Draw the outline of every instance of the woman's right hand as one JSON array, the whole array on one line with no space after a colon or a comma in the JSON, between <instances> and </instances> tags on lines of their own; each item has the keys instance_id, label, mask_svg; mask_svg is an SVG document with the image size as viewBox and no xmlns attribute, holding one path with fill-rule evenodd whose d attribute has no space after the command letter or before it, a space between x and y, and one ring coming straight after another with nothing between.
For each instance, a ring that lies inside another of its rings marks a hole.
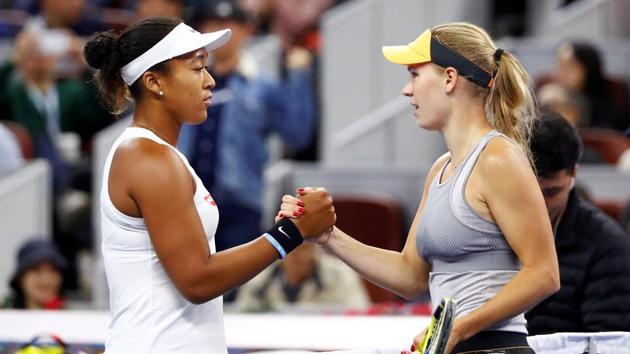
<instances>
[{"instance_id":1,"label":"woman's right hand","mask_svg":"<svg viewBox=\"0 0 630 354\"><path fill-rule=\"evenodd\" d=\"M315 243L322 245L327 242L331 235L336 218L333 205L333 201L324 188L308 188L298 190L301 199L288 195L283 196L280 210L275 219L275 223L286 217L291 218L298 228L303 236L305 241Z\"/></svg>"}]
</instances>

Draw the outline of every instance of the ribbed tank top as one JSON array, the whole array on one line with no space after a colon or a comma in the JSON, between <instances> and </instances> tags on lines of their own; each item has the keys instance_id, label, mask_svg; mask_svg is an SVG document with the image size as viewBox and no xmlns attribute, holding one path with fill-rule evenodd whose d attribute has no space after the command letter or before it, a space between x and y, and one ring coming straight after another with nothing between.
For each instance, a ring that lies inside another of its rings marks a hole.
<instances>
[{"instance_id":1,"label":"ribbed tank top","mask_svg":"<svg viewBox=\"0 0 630 354\"><path fill-rule=\"evenodd\" d=\"M106 161L100 198L101 210L102 251L110 295L110 308L111 318L106 343L106 354L133 353L222 353L227 353L224 330L222 296L196 306L181 296L164 270L152 245L144 220L123 214L113 205L108 192L109 172L114 154L120 144L130 139L143 138L168 146L181 158L196 182L194 201L204 229L211 253L215 253L214 238L219 218L217 207L203 184L189 164L184 155L150 131L142 128L129 127L113 144Z\"/></svg>"},{"instance_id":2,"label":"ribbed tank top","mask_svg":"<svg viewBox=\"0 0 630 354\"><path fill-rule=\"evenodd\" d=\"M444 165L430 185L423 213L417 231L416 238L417 252L433 266L428 280L434 309L443 297L451 297L456 299L458 303L456 316L461 317L486 303L506 284L513 278L520 268L519 260L510 247L498 225L477 214L468 203L465 196L465 188L469 177L481 153L491 139L498 136L508 138L494 130L485 135L446 181L441 180L448 162ZM527 333L525 316L522 314L497 324L487 330L500 330Z\"/></svg>"}]
</instances>

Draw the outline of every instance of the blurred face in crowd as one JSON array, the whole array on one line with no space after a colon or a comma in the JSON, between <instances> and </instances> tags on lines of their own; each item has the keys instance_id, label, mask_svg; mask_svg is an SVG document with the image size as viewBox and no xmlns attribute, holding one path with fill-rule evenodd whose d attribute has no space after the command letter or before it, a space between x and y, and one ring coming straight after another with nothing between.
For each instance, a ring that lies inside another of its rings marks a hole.
<instances>
[{"instance_id":1,"label":"blurred face in crowd","mask_svg":"<svg viewBox=\"0 0 630 354\"><path fill-rule=\"evenodd\" d=\"M584 67L576 58L574 54L574 51L570 44L563 44L558 50L556 54L556 80L563 86L571 90L577 91L581 91L585 85L586 75L586 71Z\"/></svg>"},{"instance_id":2,"label":"blurred face in crowd","mask_svg":"<svg viewBox=\"0 0 630 354\"><path fill-rule=\"evenodd\" d=\"M199 26L198 31L204 33L217 31L228 28L231 30L231 36L229 41L220 47L214 50L210 53L212 58L219 61L231 58L236 55L238 55L240 49L244 43L249 37L250 29L248 25L244 23L232 20L226 20L212 19L206 21Z\"/></svg>"},{"instance_id":3,"label":"blurred face in crowd","mask_svg":"<svg viewBox=\"0 0 630 354\"><path fill-rule=\"evenodd\" d=\"M555 112L559 114L575 127L579 127L581 120L581 108L573 101L577 101L577 97L570 97L570 95L574 94L561 85L554 83L549 83L540 88L537 94L540 106Z\"/></svg>"},{"instance_id":4,"label":"blurred face in crowd","mask_svg":"<svg viewBox=\"0 0 630 354\"><path fill-rule=\"evenodd\" d=\"M25 271L20 278L20 284L24 293L25 303L27 308L41 308L47 303L55 299L59 294L62 282L62 276L59 270L51 262L43 261Z\"/></svg>"},{"instance_id":5,"label":"blurred face in crowd","mask_svg":"<svg viewBox=\"0 0 630 354\"><path fill-rule=\"evenodd\" d=\"M49 24L57 27L70 26L80 21L85 4L85 0L41 0L41 4L43 12L44 13Z\"/></svg>"},{"instance_id":6,"label":"blurred face in crowd","mask_svg":"<svg viewBox=\"0 0 630 354\"><path fill-rule=\"evenodd\" d=\"M568 170L561 170L545 178L539 177L538 182L542 192L552 225L556 225L565 210L569 197L570 192L574 186L575 176L575 167L572 172Z\"/></svg>"},{"instance_id":7,"label":"blurred face in crowd","mask_svg":"<svg viewBox=\"0 0 630 354\"><path fill-rule=\"evenodd\" d=\"M15 61L24 78L27 83L32 84L39 85L52 79L54 75L54 70L57 59L54 55L48 55L42 52L37 35L32 33L21 33L16 40L16 44L14 50Z\"/></svg>"},{"instance_id":8,"label":"blurred face in crowd","mask_svg":"<svg viewBox=\"0 0 630 354\"><path fill-rule=\"evenodd\" d=\"M138 14L141 18L145 18L163 16L171 17L182 18L183 14L183 1L179 0L138 0L136 9Z\"/></svg>"}]
</instances>

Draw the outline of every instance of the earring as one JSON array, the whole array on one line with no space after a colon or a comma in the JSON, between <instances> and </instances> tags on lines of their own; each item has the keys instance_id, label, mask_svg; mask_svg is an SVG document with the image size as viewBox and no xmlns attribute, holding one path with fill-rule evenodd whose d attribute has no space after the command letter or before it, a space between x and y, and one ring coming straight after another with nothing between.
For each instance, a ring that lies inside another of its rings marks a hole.
<instances>
[{"instance_id":1,"label":"earring","mask_svg":"<svg viewBox=\"0 0 630 354\"><path fill-rule=\"evenodd\" d=\"M164 92L162 91L160 91L159 94L159 96L164 96Z\"/></svg>"}]
</instances>

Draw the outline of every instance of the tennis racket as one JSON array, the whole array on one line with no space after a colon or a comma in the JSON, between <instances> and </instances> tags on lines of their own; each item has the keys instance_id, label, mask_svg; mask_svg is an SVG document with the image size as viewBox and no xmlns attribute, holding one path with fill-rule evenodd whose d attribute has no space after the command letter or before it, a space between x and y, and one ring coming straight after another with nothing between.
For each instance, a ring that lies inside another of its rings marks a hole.
<instances>
[{"instance_id":1,"label":"tennis racket","mask_svg":"<svg viewBox=\"0 0 630 354\"><path fill-rule=\"evenodd\" d=\"M445 350L455 316L456 308L456 300L446 297L441 300L440 305L435 310L432 315L431 322L423 341L417 351L421 354L443 354Z\"/></svg>"}]
</instances>

